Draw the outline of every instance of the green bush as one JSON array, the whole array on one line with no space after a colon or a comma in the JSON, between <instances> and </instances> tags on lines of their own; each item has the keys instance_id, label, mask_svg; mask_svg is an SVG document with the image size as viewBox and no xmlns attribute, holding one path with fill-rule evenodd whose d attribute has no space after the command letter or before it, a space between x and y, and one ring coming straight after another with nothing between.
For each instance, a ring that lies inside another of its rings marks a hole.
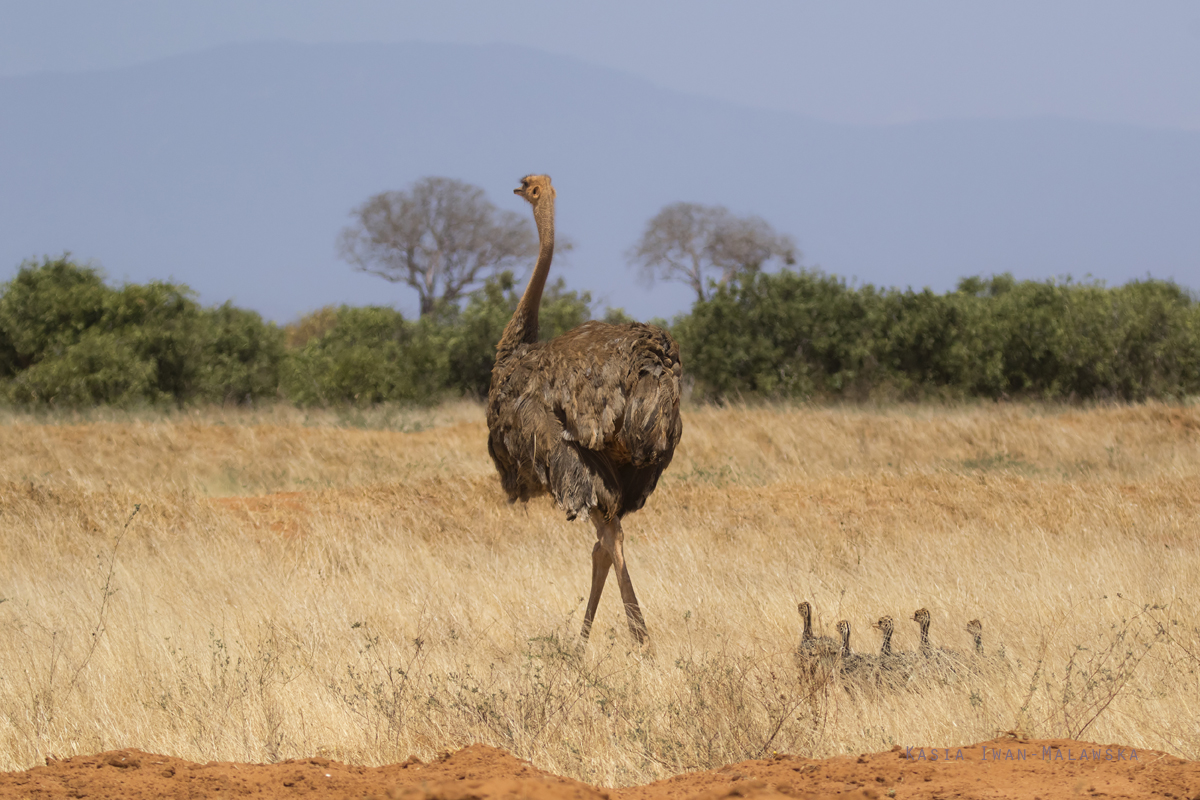
<instances>
[{"instance_id":1,"label":"green bush","mask_svg":"<svg viewBox=\"0 0 1200 800\"><path fill-rule=\"evenodd\" d=\"M187 286L157 281L110 288L96 269L80 266L65 257L38 263L26 262L0 294L0 380L6 398L19 404L69 406L206 401L242 401L276 394L278 363L282 356L282 334L273 326L264 324L259 316L227 305L211 310L202 309Z\"/></svg>"},{"instance_id":2,"label":"green bush","mask_svg":"<svg viewBox=\"0 0 1200 800\"><path fill-rule=\"evenodd\" d=\"M742 283L720 286L711 299L695 303L691 314L678 320L673 329L682 344L684 369L696 379L702 395L723 398L746 395L804 397L819 393L842 393L873 378L878 367L877 342L872 338L885 312L879 295L873 291L852 291L841 280L820 273L784 271L774 275L763 273L747 277Z\"/></svg>"},{"instance_id":3,"label":"green bush","mask_svg":"<svg viewBox=\"0 0 1200 800\"><path fill-rule=\"evenodd\" d=\"M257 312L238 308L227 302L222 305L205 311L202 318L202 345L200 363L193 396L207 402L242 403L271 398L278 394L281 368L285 355L284 332L275 325L265 323Z\"/></svg>"},{"instance_id":4,"label":"green bush","mask_svg":"<svg viewBox=\"0 0 1200 800\"><path fill-rule=\"evenodd\" d=\"M1150 397L1175 397L1200 392L1200 303L1175 283L1146 280L1128 283L1114 291L1109 331L1112 363L1112 392L1115 396L1140 400Z\"/></svg>"},{"instance_id":5,"label":"green bush","mask_svg":"<svg viewBox=\"0 0 1200 800\"><path fill-rule=\"evenodd\" d=\"M64 257L56 260L47 259L40 265L29 262L22 264L17 274L3 289L0 299L0 334L4 355L0 356L5 372L0 377L8 377L39 362L48 354L59 353L79 340L88 329L100 322L103 317L107 296L111 292L96 269L78 266Z\"/></svg>"},{"instance_id":6,"label":"green bush","mask_svg":"<svg viewBox=\"0 0 1200 800\"><path fill-rule=\"evenodd\" d=\"M783 397L953 396L1139 399L1188 395L1200 392L1200 303L1176 284L1160 281L1134 282L1113 290L1094 283L1015 281L1010 275L963 279L956 291L945 294L849 287L841 280L816 271L760 274L721 288L675 324L687 372L696 380L699 396L717 399L750 396Z\"/></svg>"},{"instance_id":7,"label":"green bush","mask_svg":"<svg viewBox=\"0 0 1200 800\"><path fill-rule=\"evenodd\" d=\"M184 285L153 281L146 284L127 284L107 295L104 315L97 327L112 334L131 349L138 359L151 365L153 381L145 399L154 402L174 399L182 401L195 398L203 353L204 339L203 311L195 299L194 292Z\"/></svg>"},{"instance_id":8,"label":"green bush","mask_svg":"<svg viewBox=\"0 0 1200 800\"><path fill-rule=\"evenodd\" d=\"M17 375L9 384L8 397L21 405L50 404L61 407L80 407L104 404L127 405L166 399L154 387L154 364L138 356L133 347L116 334L93 327L84 332L78 341L65 347L53 357L41 360Z\"/></svg>"},{"instance_id":9,"label":"green bush","mask_svg":"<svg viewBox=\"0 0 1200 800\"><path fill-rule=\"evenodd\" d=\"M358 307L342 306L335 313L333 326L324 334L312 339L302 348L289 354L284 364L282 384L285 395L293 402L302 406L318 405L325 406L346 404L367 405L387 401L433 401L439 397L448 381L447 364L436 326L427 321L408 323L398 311L379 306Z\"/></svg>"},{"instance_id":10,"label":"green bush","mask_svg":"<svg viewBox=\"0 0 1200 800\"><path fill-rule=\"evenodd\" d=\"M951 293L855 287L822 272L785 270L776 274L758 273L720 288L672 325L699 398L1017 397L1137 400L1200 394L1200 304L1192 294L1172 282L1145 280L1110 289L1096 283L1015 281L1010 275L964 278ZM445 303L415 323L389 307L322 308L282 330L232 303L205 309L186 285L156 281L110 288L97 270L64 258L25 263L0 292L0 396L20 405L86 406L203 402L240 403L281 396L300 406L436 401L446 395L487 396L497 344L519 301L511 272L490 279L461 306ZM561 277L543 291L539 335L543 341L568 331L591 318L591 294L567 290ZM630 321L620 309L609 309L606 321Z\"/></svg>"}]
</instances>

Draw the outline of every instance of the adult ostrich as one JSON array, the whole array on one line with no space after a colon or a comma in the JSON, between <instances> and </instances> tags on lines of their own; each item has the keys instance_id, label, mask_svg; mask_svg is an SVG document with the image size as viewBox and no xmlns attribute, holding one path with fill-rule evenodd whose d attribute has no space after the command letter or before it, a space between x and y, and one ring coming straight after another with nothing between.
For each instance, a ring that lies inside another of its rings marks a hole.
<instances>
[{"instance_id":1,"label":"adult ostrich","mask_svg":"<svg viewBox=\"0 0 1200 800\"><path fill-rule=\"evenodd\" d=\"M529 175L514 192L532 205L540 246L536 265L527 287L497 347L488 400L489 450L510 502L521 501L549 492L571 521L581 514L590 515L598 537L592 553L592 583L581 634L587 640L610 567L614 566L632 636L640 646L649 637L624 558L621 518L643 506L672 457L683 430L679 411L681 366L677 342L663 329L639 323L616 325L590 321L548 342L538 342L538 310L553 256L555 191L548 175Z\"/></svg>"}]
</instances>

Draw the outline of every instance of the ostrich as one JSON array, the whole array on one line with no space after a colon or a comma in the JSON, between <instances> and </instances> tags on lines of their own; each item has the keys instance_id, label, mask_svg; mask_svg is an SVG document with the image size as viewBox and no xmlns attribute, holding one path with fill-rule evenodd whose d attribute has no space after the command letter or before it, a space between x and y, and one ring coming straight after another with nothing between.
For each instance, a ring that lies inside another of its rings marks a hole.
<instances>
[{"instance_id":1,"label":"ostrich","mask_svg":"<svg viewBox=\"0 0 1200 800\"><path fill-rule=\"evenodd\" d=\"M803 625L799 651L807 655L836 657L840 649L840 643L827 636L816 636L812 629L812 605L807 601L803 601L798 606L798 610L801 616Z\"/></svg>"},{"instance_id":2,"label":"ostrich","mask_svg":"<svg viewBox=\"0 0 1200 800\"><path fill-rule=\"evenodd\" d=\"M883 636L877 663L879 668L877 678L881 686L890 689L897 689L906 684L912 676L915 664L913 653L902 651L892 651L891 640L894 633L894 621L890 615L886 615L871 626L880 631Z\"/></svg>"},{"instance_id":3,"label":"ostrich","mask_svg":"<svg viewBox=\"0 0 1200 800\"><path fill-rule=\"evenodd\" d=\"M978 619L971 619L965 627L974 642L974 647L971 657L970 666L973 671L978 672L984 669L995 670L1011 669L1006 657L1003 652L1003 647L993 653L985 655L982 639L982 622Z\"/></svg>"},{"instance_id":4,"label":"ostrich","mask_svg":"<svg viewBox=\"0 0 1200 800\"><path fill-rule=\"evenodd\" d=\"M840 658L839 672L845 677L860 678L874 666L875 659L864 655L853 652L850 645L851 627L848 620L842 620L837 623L836 627L841 637Z\"/></svg>"},{"instance_id":5,"label":"ostrich","mask_svg":"<svg viewBox=\"0 0 1200 800\"><path fill-rule=\"evenodd\" d=\"M941 673L943 677L956 673L956 666L962 662L962 655L955 650L931 646L929 639L929 630L931 622L931 614L927 608L919 608L914 613L912 619L920 625L920 640L919 653L923 660L923 665L927 670L931 669L936 673Z\"/></svg>"},{"instance_id":6,"label":"ostrich","mask_svg":"<svg viewBox=\"0 0 1200 800\"><path fill-rule=\"evenodd\" d=\"M982 625L980 619L971 619L966 626L966 631L970 634L974 641L974 655L979 658L984 658L984 651L982 643Z\"/></svg>"},{"instance_id":7,"label":"ostrich","mask_svg":"<svg viewBox=\"0 0 1200 800\"><path fill-rule=\"evenodd\" d=\"M829 675L839 656L840 644L829 636L816 636L812 630L812 606L807 600L797 605L803 624L800 642L794 653L794 658L798 666L816 680L823 680Z\"/></svg>"},{"instance_id":8,"label":"ostrich","mask_svg":"<svg viewBox=\"0 0 1200 800\"><path fill-rule=\"evenodd\" d=\"M538 342L538 312L553 253L555 192L548 175L528 175L514 192L532 205L540 246L536 265L526 289L498 345L488 398L488 448L510 502L525 500L549 492L570 521L585 513L595 525L597 540L592 553L592 583L581 634L586 642L610 567L615 569L631 635L640 646L649 639L625 559L621 518L643 506L670 462L683 430L679 411L681 365L678 345L664 329L638 323L614 325L591 321L547 342Z\"/></svg>"}]
</instances>

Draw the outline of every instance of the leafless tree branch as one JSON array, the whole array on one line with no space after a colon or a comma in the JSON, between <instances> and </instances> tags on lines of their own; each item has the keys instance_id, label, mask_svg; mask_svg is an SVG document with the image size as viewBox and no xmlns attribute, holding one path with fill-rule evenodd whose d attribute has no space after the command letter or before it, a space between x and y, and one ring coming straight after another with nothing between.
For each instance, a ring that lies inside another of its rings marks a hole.
<instances>
[{"instance_id":1,"label":"leafless tree branch","mask_svg":"<svg viewBox=\"0 0 1200 800\"><path fill-rule=\"evenodd\" d=\"M342 230L337 243L339 255L357 269L411 286L419 292L421 316L433 311L438 301L455 301L488 275L516 266L536 255L537 242L529 222L515 213L497 210L479 187L445 177L426 177L416 182L408 191L393 191L376 194L352 212L354 223Z\"/></svg>"},{"instance_id":2,"label":"leafless tree branch","mask_svg":"<svg viewBox=\"0 0 1200 800\"><path fill-rule=\"evenodd\" d=\"M691 287L699 300L705 300L709 276L714 275L723 285L743 274L754 274L771 260L776 258L789 265L797 263L799 254L791 237L778 233L764 220L758 216L737 217L723 207L681 202L666 206L649 221L641 239L626 253L629 261L638 266L643 279L650 284L656 279L681 281Z\"/></svg>"}]
</instances>

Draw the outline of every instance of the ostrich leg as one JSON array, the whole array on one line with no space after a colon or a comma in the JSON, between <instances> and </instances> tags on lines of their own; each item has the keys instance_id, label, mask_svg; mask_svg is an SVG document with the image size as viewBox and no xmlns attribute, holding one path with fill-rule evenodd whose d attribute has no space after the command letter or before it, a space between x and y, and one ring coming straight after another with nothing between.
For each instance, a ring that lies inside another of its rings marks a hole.
<instances>
[{"instance_id":1,"label":"ostrich leg","mask_svg":"<svg viewBox=\"0 0 1200 800\"><path fill-rule=\"evenodd\" d=\"M612 558L601 542L597 541L594 546L592 556L593 566L591 590L585 615L581 636L586 641L589 637L594 617L606 580L609 570L612 565ZM598 525L598 538L602 535Z\"/></svg>"},{"instance_id":2,"label":"ostrich leg","mask_svg":"<svg viewBox=\"0 0 1200 800\"><path fill-rule=\"evenodd\" d=\"M617 566L617 584L620 588L620 600L625 603L625 615L629 620L629 630L637 644L645 644L650 635L646 630L646 621L642 617L642 608L637 603L637 597L634 593L634 583L629 578L629 567L625 565L625 554L622 548L622 541L625 536L618 536L612 559L613 566Z\"/></svg>"},{"instance_id":3,"label":"ostrich leg","mask_svg":"<svg viewBox=\"0 0 1200 800\"><path fill-rule=\"evenodd\" d=\"M638 645L644 645L649 637L623 554L623 533L619 520L614 520L611 524L611 555L631 634Z\"/></svg>"},{"instance_id":4,"label":"ostrich leg","mask_svg":"<svg viewBox=\"0 0 1200 800\"><path fill-rule=\"evenodd\" d=\"M615 568L630 631L635 641L640 645L645 644L648 638L646 627L623 555L623 533L619 520L607 521L599 512L593 512L593 521L597 529L597 544L593 551L593 574L592 587L585 616L583 632L584 639L589 634L594 616L607 576L610 564Z\"/></svg>"}]
</instances>

